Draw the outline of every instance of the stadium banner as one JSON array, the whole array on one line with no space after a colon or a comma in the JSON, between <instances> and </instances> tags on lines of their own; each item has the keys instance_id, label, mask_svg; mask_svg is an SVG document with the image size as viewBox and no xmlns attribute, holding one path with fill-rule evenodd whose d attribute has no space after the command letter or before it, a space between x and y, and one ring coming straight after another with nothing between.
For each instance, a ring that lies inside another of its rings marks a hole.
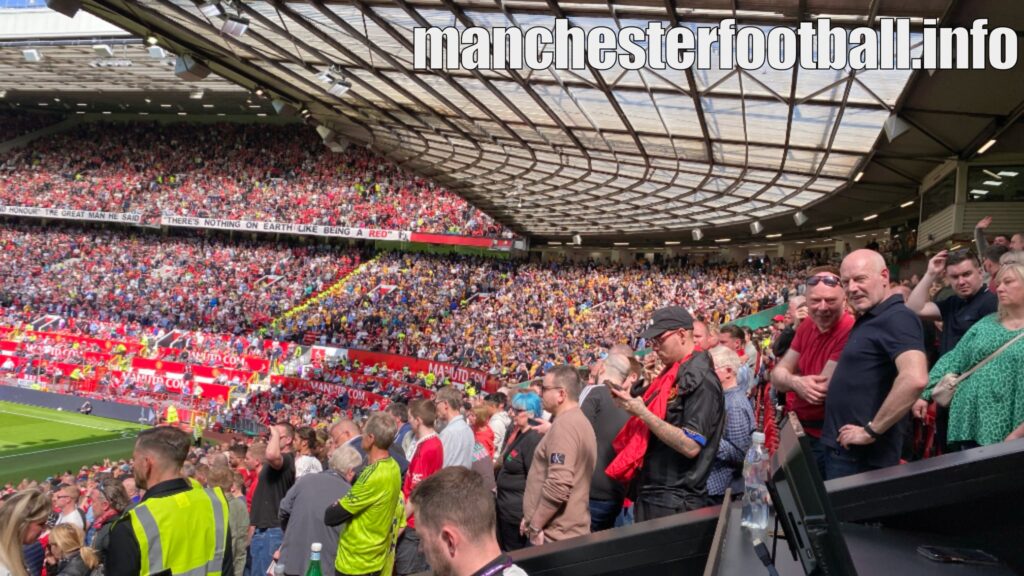
<instances>
[{"instance_id":1,"label":"stadium banner","mask_svg":"<svg viewBox=\"0 0 1024 576\"><path fill-rule=\"evenodd\" d=\"M387 240L407 242L410 238L411 232L407 231L339 226L239 220L217 219L177 216L162 216L161 221L162 226L232 230L246 232L281 233L318 236L325 237L340 237L373 240Z\"/></svg>"},{"instance_id":2,"label":"stadium banner","mask_svg":"<svg viewBox=\"0 0 1024 576\"><path fill-rule=\"evenodd\" d=\"M222 367L234 369L246 369L259 372L267 372L270 367L270 361L266 359L247 356L242 356L226 351L213 351L193 350L188 352L188 360L210 367ZM175 348L159 347L160 359L175 358L183 351Z\"/></svg>"},{"instance_id":3,"label":"stadium banner","mask_svg":"<svg viewBox=\"0 0 1024 576\"><path fill-rule=\"evenodd\" d=\"M275 375L270 377L272 385L280 385L287 390L311 391L338 397L347 392L349 396L351 406L362 407L372 407L376 402L378 411L386 409L390 401L387 397L377 394L358 389L321 381Z\"/></svg>"},{"instance_id":4,"label":"stadium banner","mask_svg":"<svg viewBox=\"0 0 1024 576\"><path fill-rule=\"evenodd\" d=\"M411 234L410 241L423 243L475 247L487 248L493 250L510 251L513 245L513 240L488 238L426 233L412 232Z\"/></svg>"},{"instance_id":5,"label":"stadium banner","mask_svg":"<svg viewBox=\"0 0 1024 576\"><path fill-rule=\"evenodd\" d=\"M141 213L117 213L51 208L15 206L0 206L0 215L22 216L74 220L114 222L138 224L141 222Z\"/></svg>"},{"instance_id":6,"label":"stadium banner","mask_svg":"<svg viewBox=\"0 0 1024 576\"><path fill-rule=\"evenodd\" d=\"M428 360L405 356L351 349L344 349L322 346L312 346L311 361L315 364L323 363L326 358L330 357L343 358L351 362L357 361L364 366L383 363L391 370L400 371L407 367L412 374L425 373L432 373L437 377L439 382L448 377L453 383L463 384L472 383L479 389L483 389L489 392L496 391L496 386L492 386L488 381L488 374L483 371L464 367L444 362Z\"/></svg>"}]
</instances>

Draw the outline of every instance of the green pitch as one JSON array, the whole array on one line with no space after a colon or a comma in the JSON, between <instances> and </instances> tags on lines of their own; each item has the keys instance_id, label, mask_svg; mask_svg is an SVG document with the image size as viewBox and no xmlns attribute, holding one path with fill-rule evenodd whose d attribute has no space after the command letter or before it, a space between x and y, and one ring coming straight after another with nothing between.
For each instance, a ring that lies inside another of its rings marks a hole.
<instances>
[{"instance_id":1,"label":"green pitch","mask_svg":"<svg viewBox=\"0 0 1024 576\"><path fill-rule=\"evenodd\" d=\"M82 466L102 462L104 458L117 459L130 457L133 448L135 435L143 426L122 421L0 401L0 483L11 482L17 483L23 478L41 480L68 470L75 472Z\"/></svg>"}]
</instances>

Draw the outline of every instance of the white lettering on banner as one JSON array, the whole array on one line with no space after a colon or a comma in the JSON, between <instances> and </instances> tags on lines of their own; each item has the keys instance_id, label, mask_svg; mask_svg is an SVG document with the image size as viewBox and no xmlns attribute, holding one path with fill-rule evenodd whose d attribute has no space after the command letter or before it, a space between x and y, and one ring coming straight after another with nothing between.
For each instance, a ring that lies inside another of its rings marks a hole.
<instances>
[{"instance_id":1,"label":"white lettering on banner","mask_svg":"<svg viewBox=\"0 0 1024 576\"><path fill-rule=\"evenodd\" d=\"M450 378L452 382L461 383L474 382L478 385L482 385L485 381L480 375L460 366L436 362L429 362L429 371L440 379Z\"/></svg>"},{"instance_id":2,"label":"white lettering on banner","mask_svg":"<svg viewBox=\"0 0 1024 576\"><path fill-rule=\"evenodd\" d=\"M411 237L411 233L407 231L345 227L310 224L303 224L238 220L214 219L175 216L163 216L160 223L165 226L201 228L229 230L237 230L310 235L328 237L366 238L383 240L408 241Z\"/></svg>"},{"instance_id":3,"label":"white lettering on banner","mask_svg":"<svg viewBox=\"0 0 1024 576\"><path fill-rule=\"evenodd\" d=\"M7 215L76 220L118 222L139 224L142 216L138 213L115 213L62 209L16 206L0 206L0 214Z\"/></svg>"}]
</instances>

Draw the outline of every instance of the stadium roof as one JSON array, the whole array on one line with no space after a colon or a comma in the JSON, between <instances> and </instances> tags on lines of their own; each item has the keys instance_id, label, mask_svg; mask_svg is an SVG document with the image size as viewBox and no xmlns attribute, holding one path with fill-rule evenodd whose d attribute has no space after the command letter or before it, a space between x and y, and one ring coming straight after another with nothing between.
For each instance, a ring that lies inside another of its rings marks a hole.
<instances>
[{"instance_id":1,"label":"stadium roof","mask_svg":"<svg viewBox=\"0 0 1024 576\"><path fill-rule=\"evenodd\" d=\"M202 86L244 108L230 82L306 108L353 143L364 144L417 172L441 182L516 231L545 241L581 234L589 243L616 240L651 244L682 237L698 226L709 236L749 237L748 222L760 220L768 233L794 230L791 213L802 209L815 225L858 226L865 215L883 213L872 225L909 219L917 209L897 206L915 198L923 177L941 162L974 154L981 144L1016 121L1024 103L1024 75L1011 71L939 71L933 75L908 71L756 70L629 71L615 66L611 70L431 71L413 69L412 30L418 26L551 26L559 15L582 27L644 25L650 20L699 28L728 17L758 26L794 26L801 20L827 16L844 25L867 25L884 16L940 18L948 25L987 16L993 25L1023 27L1020 11L998 0L725 0L612 2L541 0L375 0L223 3L228 12L249 20L247 33L237 38L220 33L224 15L207 16L192 0L85 0L83 9L139 37L121 49L145 51L140 39L152 34L172 53L192 53L215 72L206 80L181 84L165 64L147 62L145 68L166 66L160 78L144 78L154 89L187 93ZM78 48L79 54L56 52L53 60L67 60L69 67L55 71L54 84L63 76L91 90L103 89L82 80L90 50ZM881 132L884 121L896 113L911 129L891 144ZM338 98L320 76L332 69L351 83L351 90ZM40 79L39 90L58 89ZM9 56L0 49L0 67Z\"/></svg>"}]
</instances>

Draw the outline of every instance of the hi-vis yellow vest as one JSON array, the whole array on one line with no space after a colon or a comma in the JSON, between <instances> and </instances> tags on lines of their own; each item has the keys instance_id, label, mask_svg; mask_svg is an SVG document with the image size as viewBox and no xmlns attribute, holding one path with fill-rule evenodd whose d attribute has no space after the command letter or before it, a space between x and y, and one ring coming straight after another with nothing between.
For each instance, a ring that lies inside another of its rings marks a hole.
<instances>
[{"instance_id":1,"label":"hi-vis yellow vest","mask_svg":"<svg viewBox=\"0 0 1024 576\"><path fill-rule=\"evenodd\" d=\"M141 565L140 576L146 576L168 570L175 576L220 576L225 553L227 534L228 505L219 488L204 489L192 480L193 489L169 496L147 499L129 512L132 528L140 545Z\"/></svg>"}]
</instances>

